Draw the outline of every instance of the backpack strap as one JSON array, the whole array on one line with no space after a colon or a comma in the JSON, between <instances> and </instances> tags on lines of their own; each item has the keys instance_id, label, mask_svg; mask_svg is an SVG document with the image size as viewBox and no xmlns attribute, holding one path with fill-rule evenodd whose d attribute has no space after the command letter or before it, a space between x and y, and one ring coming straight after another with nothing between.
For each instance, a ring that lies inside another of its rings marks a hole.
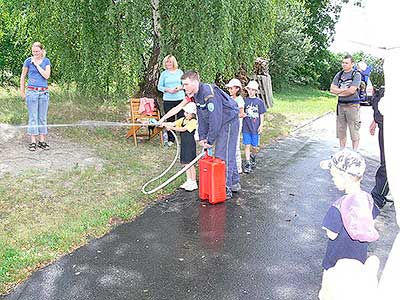
<instances>
[{"instance_id":1,"label":"backpack strap","mask_svg":"<svg viewBox=\"0 0 400 300\"><path fill-rule=\"evenodd\" d=\"M338 80L338 86L340 86L340 84L345 80L342 80L342 76L344 72L342 69L339 73Z\"/></svg>"},{"instance_id":2,"label":"backpack strap","mask_svg":"<svg viewBox=\"0 0 400 300\"><path fill-rule=\"evenodd\" d=\"M344 72L342 69L339 73L339 77L338 82L340 86L340 83L344 81L342 78L342 76ZM351 81L352 80L353 82L355 74L359 71L356 70L353 70L352 73Z\"/></svg>"},{"instance_id":3,"label":"backpack strap","mask_svg":"<svg viewBox=\"0 0 400 300\"><path fill-rule=\"evenodd\" d=\"M342 69L339 73L339 81L338 79L339 84L343 82L344 80L342 78L344 72ZM354 76L354 75L359 71L353 70L353 72L351 72L351 79L353 82Z\"/></svg>"}]
</instances>

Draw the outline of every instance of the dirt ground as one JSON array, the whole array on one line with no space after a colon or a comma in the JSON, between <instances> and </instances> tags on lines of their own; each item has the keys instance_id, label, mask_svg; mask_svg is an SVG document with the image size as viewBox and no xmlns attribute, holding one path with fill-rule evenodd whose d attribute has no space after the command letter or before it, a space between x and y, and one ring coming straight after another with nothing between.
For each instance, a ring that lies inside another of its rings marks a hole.
<instances>
[{"instance_id":1,"label":"dirt ground","mask_svg":"<svg viewBox=\"0 0 400 300\"><path fill-rule=\"evenodd\" d=\"M83 168L94 166L97 169L101 169L103 165L102 160L96 156L94 151L77 143L65 139L53 132L49 132L47 141L50 146L50 150L43 150L38 148L36 151L32 152L28 150L29 137L26 133L26 129L20 129L4 124L0 124L0 178L8 174L17 175L31 171L38 171L50 175L54 172L62 170L66 170L78 167Z\"/></svg>"}]
</instances>

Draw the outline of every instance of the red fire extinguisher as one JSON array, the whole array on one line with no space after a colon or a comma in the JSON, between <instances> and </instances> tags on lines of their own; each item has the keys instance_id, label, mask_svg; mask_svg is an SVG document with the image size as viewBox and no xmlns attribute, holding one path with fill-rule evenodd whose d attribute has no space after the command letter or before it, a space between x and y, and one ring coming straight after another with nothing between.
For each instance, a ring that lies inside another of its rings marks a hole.
<instances>
[{"instance_id":1,"label":"red fire extinguisher","mask_svg":"<svg viewBox=\"0 0 400 300\"><path fill-rule=\"evenodd\" d=\"M199 160L199 196L201 200L207 200L211 204L215 204L226 201L226 168L225 161L215 157L211 156L211 149L206 150L206 154Z\"/></svg>"}]
</instances>

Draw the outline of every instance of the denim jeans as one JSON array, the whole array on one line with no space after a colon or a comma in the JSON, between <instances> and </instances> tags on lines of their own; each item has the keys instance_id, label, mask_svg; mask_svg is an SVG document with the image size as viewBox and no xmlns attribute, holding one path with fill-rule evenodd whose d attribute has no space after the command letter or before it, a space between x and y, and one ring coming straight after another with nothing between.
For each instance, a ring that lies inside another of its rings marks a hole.
<instances>
[{"instance_id":1,"label":"denim jeans","mask_svg":"<svg viewBox=\"0 0 400 300\"><path fill-rule=\"evenodd\" d=\"M31 135L37 135L41 134L45 135L48 133L47 126L47 117L49 101L49 94L48 90L45 91L27 90L26 95L26 103L28 111L29 119L28 124L28 128L27 132Z\"/></svg>"}]
</instances>

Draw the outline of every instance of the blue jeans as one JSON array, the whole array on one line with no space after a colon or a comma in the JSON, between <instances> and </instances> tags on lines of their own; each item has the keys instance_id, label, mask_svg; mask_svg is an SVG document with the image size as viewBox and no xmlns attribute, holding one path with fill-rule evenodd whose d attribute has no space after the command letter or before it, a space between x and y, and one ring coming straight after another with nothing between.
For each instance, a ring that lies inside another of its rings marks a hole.
<instances>
[{"instance_id":1,"label":"blue jeans","mask_svg":"<svg viewBox=\"0 0 400 300\"><path fill-rule=\"evenodd\" d=\"M26 103L28 111L29 119L28 124L28 128L27 132L31 135L45 135L48 133L47 126L47 117L49 101L49 90L45 91L27 90L26 95Z\"/></svg>"}]
</instances>

